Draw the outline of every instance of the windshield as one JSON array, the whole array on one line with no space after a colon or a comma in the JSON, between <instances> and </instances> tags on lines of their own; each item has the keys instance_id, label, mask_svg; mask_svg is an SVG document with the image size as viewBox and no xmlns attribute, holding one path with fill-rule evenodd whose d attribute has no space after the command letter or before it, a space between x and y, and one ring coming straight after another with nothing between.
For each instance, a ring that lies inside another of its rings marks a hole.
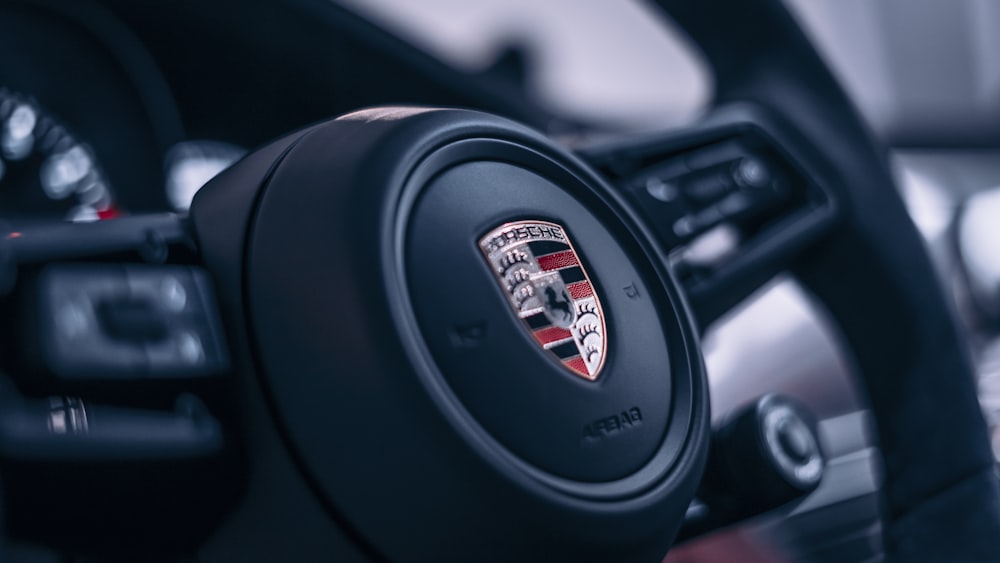
<instances>
[{"instance_id":1,"label":"windshield","mask_svg":"<svg viewBox=\"0 0 1000 563\"><path fill-rule=\"evenodd\" d=\"M592 0L485 0L474 2L455 0L334 0L381 25L456 68L473 73L484 72L499 61L523 60L526 93L553 112L583 121L622 129L660 129L693 121L709 105L713 94L712 73L685 36L648 1L601 2ZM989 0L956 0L948 2L901 0L785 0L879 136L891 146L985 145L997 140L1000 133L1000 68L997 64L1000 42L994 32L1000 25L1000 4Z\"/></svg>"},{"instance_id":2,"label":"windshield","mask_svg":"<svg viewBox=\"0 0 1000 563\"><path fill-rule=\"evenodd\" d=\"M490 67L523 67L525 93L553 112L582 121L619 129L660 129L693 121L708 106L713 91L710 70L683 34L645 1L608 2L569 0L485 0L474 2L455 0L338 0L345 6L385 27L452 66L470 73L489 72Z\"/></svg>"}]
</instances>

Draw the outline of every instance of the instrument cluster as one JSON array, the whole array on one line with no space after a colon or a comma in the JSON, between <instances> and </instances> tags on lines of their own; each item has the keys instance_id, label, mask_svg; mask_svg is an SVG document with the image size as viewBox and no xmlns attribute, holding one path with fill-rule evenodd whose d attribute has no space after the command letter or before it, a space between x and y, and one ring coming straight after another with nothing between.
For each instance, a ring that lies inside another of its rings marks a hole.
<instances>
[{"instance_id":1,"label":"instrument cluster","mask_svg":"<svg viewBox=\"0 0 1000 563\"><path fill-rule=\"evenodd\" d=\"M195 192L214 175L242 156L244 149L221 141L188 139L170 90L156 63L129 28L101 6L86 1L62 3L39 0L20 0L0 5L0 219L16 225L42 220L93 221L111 219L132 213L165 210L186 211Z\"/></svg>"}]
</instances>

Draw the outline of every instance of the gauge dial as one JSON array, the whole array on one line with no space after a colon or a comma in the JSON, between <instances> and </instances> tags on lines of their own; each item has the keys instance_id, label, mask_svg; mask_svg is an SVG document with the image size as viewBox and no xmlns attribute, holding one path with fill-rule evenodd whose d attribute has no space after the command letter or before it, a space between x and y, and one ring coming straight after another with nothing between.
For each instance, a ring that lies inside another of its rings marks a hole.
<instances>
[{"instance_id":1,"label":"gauge dial","mask_svg":"<svg viewBox=\"0 0 1000 563\"><path fill-rule=\"evenodd\" d=\"M75 221L87 221L112 218L120 214L109 183L93 150L84 140L80 139L55 116L49 113L31 97L0 86L0 217L21 219L48 219L60 217Z\"/></svg>"}]
</instances>

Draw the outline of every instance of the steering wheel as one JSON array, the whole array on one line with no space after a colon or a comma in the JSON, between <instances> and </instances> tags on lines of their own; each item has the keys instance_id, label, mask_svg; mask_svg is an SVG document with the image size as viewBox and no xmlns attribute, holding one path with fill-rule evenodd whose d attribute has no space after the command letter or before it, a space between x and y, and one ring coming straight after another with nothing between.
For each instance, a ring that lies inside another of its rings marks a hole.
<instances>
[{"instance_id":1,"label":"steering wheel","mask_svg":"<svg viewBox=\"0 0 1000 563\"><path fill-rule=\"evenodd\" d=\"M40 342L36 360L52 379L4 391L11 407L0 421L0 453L27 462L4 474L7 482L81 458L122 478L143 481L149 467L173 460L171 468L200 483L194 494L165 486L160 517L178 528L203 526L185 536L204 561L253 560L655 560L668 551L703 475L709 443L708 391L697 331L775 274L790 269L829 308L854 354L875 418L884 466L884 548L899 561L990 560L1000 555L1000 497L970 364L923 245L894 188L882 154L841 89L779 0L660 1L703 51L717 77L717 109L705 122L686 131L607 144L573 155L536 132L498 117L465 110L397 107L363 110L303 129L257 150L211 182L196 197L189 217L133 217L103 224L47 226L7 234L3 248L7 278L18 272L16 296L31 295ZM740 196L687 215L711 222L712 213L746 218L752 234L737 256L700 283L684 287L666 255L696 228L666 220L657 206L672 199L648 181L661 162L693 162L735 147L760 155L789 179L786 193L756 196L753 177L735 185ZM22 396L54 388L119 402L148 383L190 392L169 415L93 406L67 399L41 406ZM120 341L115 355L71 345L91 314ZM179 326L186 331L172 356L122 360L126 344L149 344ZM123 515L117 529L143 530L135 545L158 535ZM119 393L87 385L114 371ZM203 382L204 376L229 371L235 375L224 384ZM204 466L190 461L205 457L230 461ZM59 299L90 298L85 308ZM44 419L45 432L27 425Z\"/></svg>"}]
</instances>

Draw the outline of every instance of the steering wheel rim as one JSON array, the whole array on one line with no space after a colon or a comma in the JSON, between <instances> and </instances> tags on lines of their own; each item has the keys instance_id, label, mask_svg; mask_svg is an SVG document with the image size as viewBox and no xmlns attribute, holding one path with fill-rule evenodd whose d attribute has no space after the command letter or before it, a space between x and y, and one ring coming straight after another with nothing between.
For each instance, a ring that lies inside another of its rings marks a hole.
<instances>
[{"instance_id":1,"label":"steering wheel rim","mask_svg":"<svg viewBox=\"0 0 1000 563\"><path fill-rule=\"evenodd\" d=\"M744 101L769 109L800 131L809 146L822 148L827 185L834 187L839 219L836 231L793 267L793 273L825 304L840 327L856 361L875 420L884 465L883 534L887 554L900 560L987 560L1000 553L1000 508L992 458L976 394L973 370L946 297L938 281L918 233L893 186L885 156L844 91L780 0L712 2L711 9L680 1L662 0L658 2L694 40L717 73L716 103Z\"/></svg>"}]
</instances>

